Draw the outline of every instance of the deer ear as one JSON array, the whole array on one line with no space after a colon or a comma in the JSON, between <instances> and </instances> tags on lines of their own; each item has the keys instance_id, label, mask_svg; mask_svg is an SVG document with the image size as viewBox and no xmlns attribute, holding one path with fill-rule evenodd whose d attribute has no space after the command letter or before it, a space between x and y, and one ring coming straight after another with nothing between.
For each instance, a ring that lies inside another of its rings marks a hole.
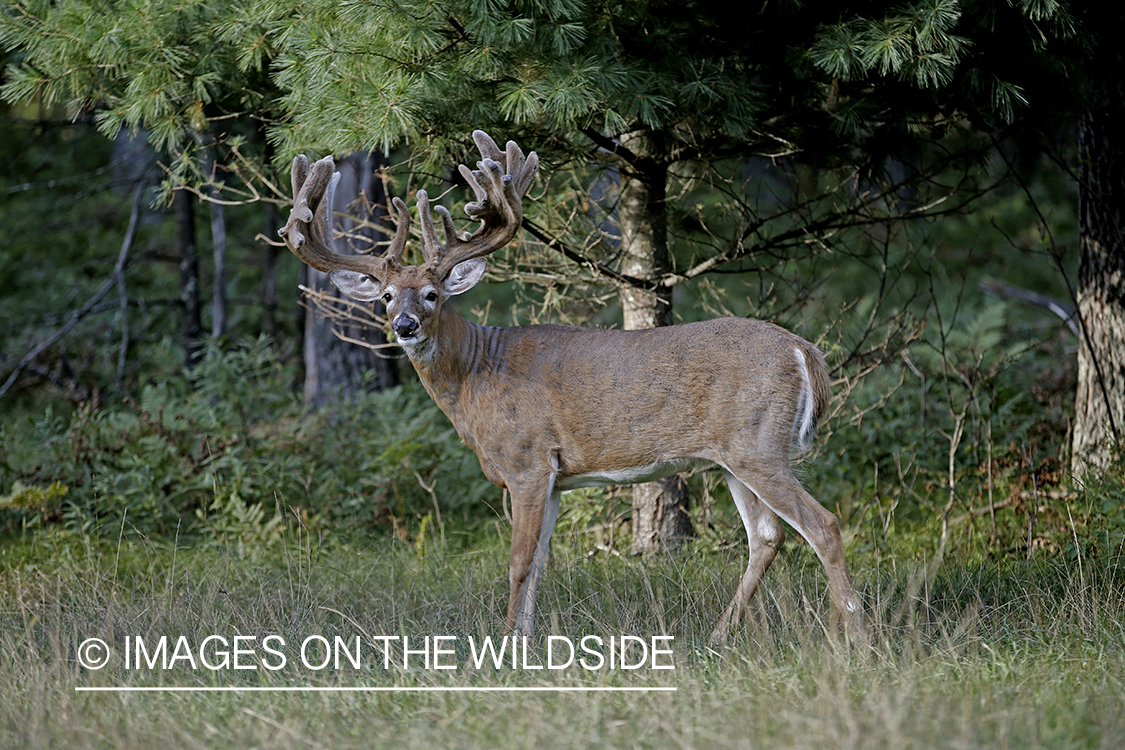
<instances>
[{"instance_id":1,"label":"deer ear","mask_svg":"<svg viewBox=\"0 0 1125 750\"><path fill-rule=\"evenodd\" d=\"M469 290L479 282L483 276L486 266L486 259L482 257L467 260L455 266L450 273L444 283L444 293L449 296L457 295Z\"/></svg>"},{"instance_id":2,"label":"deer ear","mask_svg":"<svg viewBox=\"0 0 1125 750\"><path fill-rule=\"evenodd\" d=\"M347 296L362 301L371 301L377 299L381 291L381 284L370 275L348 270L334 270L329 273L329 278L336 287Z\"/></svg>"}]
</instances>

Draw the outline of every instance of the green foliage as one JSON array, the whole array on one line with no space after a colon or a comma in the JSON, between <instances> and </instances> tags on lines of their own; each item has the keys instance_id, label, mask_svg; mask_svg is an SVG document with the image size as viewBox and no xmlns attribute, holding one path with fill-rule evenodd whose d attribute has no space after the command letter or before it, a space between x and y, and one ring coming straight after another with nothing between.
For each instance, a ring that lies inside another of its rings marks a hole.
<instances>
[{"instance_id":1,"label":"green foliage","mask_svg":"<svg viewBox=\"0 0 1125 750\"><path fill-rule=\"evenodd\" d=\"M6 2L0 28L0 43L7 49L21 49L23 61L9 67L0 95L10 101L42 100L48 105L65 104L74 117L86 110L99 109L98 124L107 136L114 137L122 127L149 129L152 142L159 150L182 148L193 143L211 129L206 119L218 110L261 109L269 96L261 66L265 61L261 43L243 46L247 39L231 39L231 29L245 30L245 24L232 23L230 4L203 0L171 4L144 0L40 2Z\"/></svg>"},{"instance_id":2,"label":"green foliage","mask_svg":"<svg viewBox=\"0 0 1125 750\"><path fill-rule=\"evenodd\" d=\"M954 33L961 18L961 3L956 0L926 0L899 8L896 13L877 19L863 19L827 27L812 48L810 58L816 66L833 76L848 82L875 72L878 76L891 76L913 83L921 88L940 88L950 83L971 41Z\"/></svg>"},{"instance_id":3,"label":"green foliage","mask_svg":"<svg viewBox=\"0 0 1125 750\"><path fill-rule=\"evenodd\" d=\"M1065 5L1042 3L999 9L994 4L939 0L851 5L825 2L765 3L743 9L755 22L730 24L726 7L660 1L607 4L590 0L494 3L469 0L399 0L391 6L274 0L255 4L252 21L258 38L277 39L274 76L288 118L273 130L284 155L303 150L382 149L409 141L434 168L467 152L467 133L478 127L534 138L540 151L590 162L587 137L596 133L610 141L636 129L658 132L668 139L662 158L705 161L735 153L800 151L805 159L854 158L853 145L881 152L875 137L898 138L968 114L979 121L1012 121L1036 93L1048 104L1047 77L1032 75L1035 68L1056 65L1047 55L1075 36L1075 22Z\"/></svg>"},{"instance_id":4,"label":"green foliage","mask_svg":"<svg viewBox=\"0 0 1125 750\"><path fill-rule=\"evenodd\" d=\"M1076 25L1068 4L1055 2L997 3L950 0L922 0L910 3L890 5L882 9L866 8L853 15L841 14L840 20L822 25L808 55L813 65L843 83L859 84L842 88L837 95L844 105L840 107L840 128L853 131L857 124L848 120L856 114L855 100L871 98L862 88L887 77L936 94L933 100L912 96L902 103L908 108L920 107L915 116L925 121L937 113L929 108L939 101L947 118L958 108L982 124L995 119L1010 125L1030 104L1029 90L1045 97L1044 86L1053 77L1042 73L1061 63L1049 56L1075 39ZM877 109L861 104L875 118ZM1023 64L1011 64L1017 55ZM865 118L868 128L874 124Z\"/></svg>"},{"instance_id":5,"label":"green foliage","mask_svg":"<svg viewBox=\"0 0 1125 750\"><path fill-rule=\"evenodd\" d=\"M436 3L406 0L388 8L328 3L270 4L258 7L261 17L286 39L276 61L277 83L286 93L282 101L292 118L277 131L286 154L315 145L325 150L389 148L407 138L443 158L446 142L458 153L471 129L499 124L560 134L591 126L616 134L640 126L664 130L687 118L711 117L724 134L739 137L755 122L755 96L737 51L714 41L719 29L713 18L695 15L691 24L678 4L608 7L580 0L501 4L456 1ZM660 16L667 22L642 45L629 42L651 18Z\"/></svg>"},{"instance_id":6,"label":"green foliage","mask_svg":"<svg viewBox=\"0 0 1125 750\"><path fill-rule=\"evenodd\" d=\"M1079 506L1079 520L1083 526L1083 533L1074 532L1072 538L1064 541L1065 553L1072 559L1098 555L1107 550L1114 551L1120 554L1125 550L1125 461L1119 458L1116 469L1095 483L1085 487L1085 507Z\"/></svg>"},{"instance_id":7,"label":"green foliage","mask_svg":"<svg viewBox=\"0 0 1125 750\"><path fill-rule=\"evenodd\" d=\"M482 511L486 500L496 501L499 491L484 478L475 454L463 444L447 420L417 383L357 399L351 406L336 413L319 415L312 443L320 453L317 492L340 498L334 513L380 523L402 524L432 511L437 503L438 512L458 520L469 527L486 518L474 517Z\"/></svg>"},{"instance_id":8,"label":"green foliage","mask_svg":"<svg viewBox=\"0 0 1125 750\"><path fill-rule=\"evenodd\" d=\"M1053 349L1012 324L1013 308L1003 301L950 311L936 299L929 322L917 340L904 349L896 366L883 368L852 390L826 445L829 454L820 454L808 467L823 498L862 527L860 549L904 552L904 545L933 549L945 545L951 519L959 537L968 529L964 549L1026 550L1028 529L1017 520L1001 529L987 525L994 514L979 511L1019 493L1030 474L1056 487L1061 475L1056 453L1065 440L1066 422L1049 423L1042 405L1033 395L1053 366ZM1040 526L1036 533L1056 546L1067 526L1056 517L1052 526ZM1016 510L1025 525L1034 505L1019 503ZM857 484L856 467L867 477Z\"/></svg>"},{"instance_id":9,"label":"green foliage","mask_svg":"<svg viewBox=\"0 0 1125 750\"><path fill-rule=\"evenodd\" d=\"M17 481L12 484L12 491L6 495L0 497L0 509L5 507L16 509L24 508L38 510L53 506L70 491L68 487L57 480L46 487L26 486L21 482Z\"/></svg>"},{"instance_id":10,"label":"green foliage","mask_svg":"<svg viewBox=\"0 0 1125 750\"><path fill-rule=\"evenodd\" d=\"M728 7L670 2L403 0L388 3L272 0L231 4L4 0L0 40L10 55L2 96L65 105L75 117L95 111L103 133L143 126L174 153L168 166L190 185L205 181L195 149L223 142L218 171L243 169L256 189L281 182L245 154L265 151L257 131L267 127L282 160L296 151L414 147L392 185L407 194L424 171L464 157L472 128L492 129L550 157L529 217L610 270L619 260L614 216L621 164L604 161L614 138L637 129L658 130L668 164L669 238L676 272L703 270L695 283L677 279L677 312L684 320L724 313L768 317L822 343L831 355L842 394L819 456L807 466L811 490L856 529L855 548L878 555L928 553L964 531L968 548L1024 554L1037 543L1058 550L1075 529L1098 530L1100 552L1119 546L1117 490L1052 505L1052 519L1036 518L1030 480L1060 484L1054 460L1066 438L1067 346L1032 313L985 299L975 286L986 273L1066 296L1058 271L1076 265L1067 257L1046 263L1039 234L1073 235L1072 184L1039 172L1032 189L996 191L994 201L953 207L917 232L901 228L902 214L991 187L992 174L978 168L980 133L963 130L965 122L1007 121L1048 98L1060 42L1073 42L1076 26L1067 5L1052 2L764 3L751 7L754 24L732 24ZM145 308L143 358L110 390L104 371L117 354L118 328L105 318L79 329L78 342L51 366L80 360L89 386L72 396L74 413L31 392L0 420L0 519L6 529L57 524L98 535L180 533L256 546L275 542L288 526L381 528L414 542L419 558L448 524L471 527L496 517L498 492L484 480L476 460L417 385L359 398L332 412L304 414L293 391L294 373L260 340L229 348L217 342L189 379L171 353L176 321ZM0 301L2 355L27 349L71 299L105 278L124 224L121 201L100 192L13 209L0 248L0 271L10 283ZM560 258L557 248L532 245L495 260L492 272L521 284L511 317L617 324L604 310L605 276ZM23 200L64 151L77 171L106 169L78 129L47 144L21 132L8 146L11 175L2 187ZM573 496L560 528L600 547L615 547L625 520L622 496L598 490ZM707 548L741 545L739 521L727 507L701 535ZM128 281L146 300L175 297L171 266ZM141 232L147 257L168 257L165 229ZM235 283L243 298L256 298L256 261L244 263ZM1030 200L1053 200L1059 224L1045 227ZM977 510L1013 496L990 529ZM260 330L249 303L239 304L245 331ZM918 171L895 186L890 170ZM707 268L733 272L703 280Z\"/></svg>"},{"instance_id":11,"label":"green foliage","mask_svg":"<svg viewBox=\"0 0 1125 750\"><path fill-rule=\"evenodd\" d=\"M407 527L432 510L437 492L444 512L472 526L484 501L496 492L481 474L474 455L461 444L446 420L417 385L359 398L336 413L303 414L297 396L287 387L293 372L280 364L269 342L259 339L227 351L211 346L190 383L169 382L145 386L139 398L116 409L81 408L66 420L49 411L18 423L0 422L0 449L7 458L0 466L0 487L5 493L0 518L8 528L56 522L93 535L116 535L124 529L147 534L183 534L219 539L240 539L250 546L276 539L282 524Z\"/></svg>"},{"instance_id":12,"label":"green foliage","mask_svg":"<svg viewBox=\"0 0 1125 750\"><path fill-rule=\"evenodd\" d=\"M243 499L237 485L232 489L223 488L224 497L218 493L208 507L197 509L196 514L208 538L220 540L243 555L253 555L279 541L287 517L278 507L271 517L261 502L249 504Z\"/></svg>"},{"instance_id":13,"label":"green foliage","mask_svg":"<svg viewBox=\"0 0 1125 750\"><path fill-rule=\"evenodd\" d=\"M121 126L149 128L154 145L185 152L175 167L180 180L197 168L187 154L198 145L233 136L229 123L248 113L270 122L284 162L298 151L380 150L386 152L408 141L436 167L466 151L468 132L477 127L538 134L539 149L577 154L589 145L576 134L595 131L610 139L640 128L665 133L676 161L775 149L846 153L850 144L879 132L917 128L941 109L946 120L965 107L1010 122L1038 84L1028 77L1052 44L1069 43L1077 26L1066 4L1030 1L1015 7L945 0L847 5L832 2L764 3L744 9L754 23L731 23L726 7L661 1L607 4L596 0L483 1L479 0L397 0L392 3L269 0L254 3L6 0L0 22L0 45L20 52L0 92L6 100L67 103L73 115L96 109L104 132L114 135Z\"/></svg>"}]
</instances>

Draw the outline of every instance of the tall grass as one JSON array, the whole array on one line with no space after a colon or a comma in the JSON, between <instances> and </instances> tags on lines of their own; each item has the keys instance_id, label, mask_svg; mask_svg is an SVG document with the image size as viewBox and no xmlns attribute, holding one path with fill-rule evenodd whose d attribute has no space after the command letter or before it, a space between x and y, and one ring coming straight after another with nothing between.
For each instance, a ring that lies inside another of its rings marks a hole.
<instances>
[{"instance_id":1,"label":"tall grass","mask_svg":"<svg viewBox=\"0 0 1125 750\"><path fill-rule=\"evenodd\" d=\"M500 540L477 541L461 553L419 556L416 545L392 541L326 544L289 531L283 544L253 556L215 547L183 548L140 538L107 545L90 544L89 538L39 534L0 552L0 747L170 748L175 747L653 747L1118 748L1125 743L1125 575L1118 560L1063 564L1054 561L857 569L856 580L872 618L869 647L848 646L834 635L821 571L806 548L793 549L770 570L753 615L728 649L712 650L705 640L742 570L739 554L693 550L657 563L557 550L541 590L537 650L549 635L674 635L672 670L594 671L467 668L466 638L500 634L507 589L506 557ZM363 669L311 670L292 665L282 670L123 669L119 660L96 672L77 663L77 645L91 636L119 645L126 635L154 642L161 634L198 643L210 635L281 635L292 645L311 635L361 637L375 656L374 635L456 635L458 670L384 668L380 658L365 658ZM85 693L75 687L147 685L469 686L673 686L674 693Z\"/></svg>"}]
</instances>

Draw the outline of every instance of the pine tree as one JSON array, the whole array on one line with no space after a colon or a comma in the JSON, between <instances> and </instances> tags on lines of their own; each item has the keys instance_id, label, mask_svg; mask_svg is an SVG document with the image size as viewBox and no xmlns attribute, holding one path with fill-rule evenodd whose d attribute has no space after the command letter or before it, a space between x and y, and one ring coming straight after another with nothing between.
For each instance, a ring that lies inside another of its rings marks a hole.
<instances>
[{"instance_id":1,"label":"pine tree","mask_svg":"<svg viewBox=\"0 0 1125 750\"><path fill-rule=\"evenodd\" d=\"M237 48L218 40L223 4L210 2L180 4L132 2L107 3L66 0L62 2L5 2L0 39L6 47L19 49L23 62L9 67L1 94L11 102L37 98L47 105L65 104L72 116L94 112L99 129L111 139L123 130L144 131L151 145L166 155L164 161L176 177L167 186L178 185L217 197L223 185L216 182L213 153L217 143L214 115L253 105L256 98L254 77L236 66ZM204 331L200 317L198 260L196 252L193 197L187 194L175 196L179 250L185 360L190 367L197 361ZM212 202L211 211L216 278L213 308L213 333L222 335L226 319L225 220L222 204Z\"/></svg>"},{"instance_id":2,"label":"pine tree","mask_svg":"<svg viewBox=\"0 0 1125 750\"><path fill-rule=\"evenodd\" d=\"M128 4L108 5L6 1L3 41L24 51L24 64L8 71L5 97L75 97L75 106L98 106L106 130L143 121L155 129L157 141L192 143L195 130L216 122L207 107L272 114L270 135L282 164L296 152L383 151L411 145L421 170L435 174L472 152L467 134L480 127L538 150L554 168L580 171L586 193L600 174L605 200L588 210L597 244L556 242L550 231L540 235L549 248L563 251L574 274L606 281L642 301L642 317L654 324L671 316L671 288L703 274L828 246L832 235L846 225L926 213L895 199L901 187L978 156L971 138L957 154L924 147L960 130L1001 135L1034 126L1041 113L1067 114L1100 99L1120 100L1112 85L1120 62L1111 52L1117 15L1093 16L1056 0L917 0L913 2L775 2L744 6L735 19L729 5L710 2L559 0L398 0L388 3L273 0L250 3ZM803 168L844 170L874 192L799 195L775 213L758 212L713 181L729 165L758 155ZM1095 349L1107 335L1093 333L1082 387L1105 403L1110 419L1089 419L1121 428L1119 358ZM689 231L694 219L668 197L692 182L711 185L732 207L727 219ZM1120 250L1091 251L1085 255L1082 290L1111 289L1086 298L1111 299ZM1113 217L1091 210L1114 193L1087 193L1089 248L1106 247ZM911 155L912 179L896 183L885 170L890 160ZM1111 142L1088 107L1084 144ZM1113 449L1117 436L1097 440L1099 456ZM1085 100L1072 82L1089 81ZM33 19L50 19L50 35ZM627 265L643 255L651 265Z\"/></svg>"},{"instance_id":3,"label":"pine tree","mask_svg":"<svg viewBox=\"0 0 1125 750\"><path fill-rule=\"evenodd\" d=\"M555 0L496 2L399 0L391 6L321 2L271 5L260 23L285 39L278 56L277 79L289 117L275 132L282 150L389 147L406 139L437 164L462 158L468 132L479 126L532 145L556 164L583 164L615 174L616 251L578 257L582 268L596 267L620 286L626 326L664 324L672 319L671 288L684 280L770 252L784 256L805 243L826 242L833 231L886 210L897 188L884 172L888 162L960 128L999 134L1018 125L1038 106L1057 104L1058 72L1074 58L1078 23L1065 4L1047 0L1018 3L927 0L904 3L791 2L745 6L734 19L728 5L709 2ZM788 230L762 230L769 217L751 216L709 247L670 250L669 186L707 178L717 164L764 154L817 168L848 169L877 186L875 199L822 208ZM966 151L912 166L917 184L955 162L976 157L969 138ZM667 518L658 490L649 490L634 519ZM650 522L635 538L646 551L662 543Z\"/></svg>"},{"instance_id":4,"label":"pine tree","mask_svg":"<svg viewBox=\"0 0 1125 750\"><path fill-rule=\"evenodd\" d=\"M276 44L242 7L212 0L174 2L64 0L60 2L4 1L0 25L0 43L19 52L20 62L7 68L2 96L12 102L37 98L47 104L64 104L73 115L94 112L100 130L110 138L124 129L144 132L150 144L164 155L163 161L171 176L165 187L179 191L175 201L180 228L183 328L186 360L191 365L197 357L204 329L200 317L198 264L194 239L193 193L210 200L215 282L212 306L212 335L222 337L226 322L225 225L223 202L267 198L282 202L284 195L269 195L269 186L278 184L259 130L272 116L279 92L268 75ZM311 321L305 333L308 402L322 405L345 393L355 393L363 383L390 384L395 378L392 363L333 336L332 326Z\"/></svg>"}]
</instances>

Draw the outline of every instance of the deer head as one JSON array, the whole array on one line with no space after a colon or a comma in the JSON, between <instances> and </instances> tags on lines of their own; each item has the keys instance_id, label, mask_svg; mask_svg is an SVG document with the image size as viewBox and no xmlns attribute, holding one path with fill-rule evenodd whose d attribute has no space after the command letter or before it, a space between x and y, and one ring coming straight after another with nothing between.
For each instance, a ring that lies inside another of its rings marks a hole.
<instances>
[{"instance_id":1,"label":"deer head","mask_svg":"<svg viewBox=\"0 0 1125 750\"><path fill-rule=\"evenodd\" d=\"M431 335L427 323L436 318L444 298L465 292L481 280L485 267L484 257L507 244L516 235L523 217L522 198L539 168L536 152L526 155L510 140L503 152L489 135L478 130L472 135L482 157L475 171L461 164L459 170L475 193L476 200L465 205L466 215L481 222L475 233L458 233L447 209L440 205L435 208L442 221L445 243L438 243L426 191L418 190L417 199L421 229L423 263L418 266L403 265L402 258L409 235L410 218L406 205L400 198L393 199L397 232L384 256L338 254L331 248L333 194L339 178L331 156L323 158L310 167L305 155L295 157L291 175L295 198L288 222L279 232L292 252L307 264L329 274L333 283L346 295L364 301L383 300L399 342L408 346L421 343Z\"/></svg>"}]
</instances>

